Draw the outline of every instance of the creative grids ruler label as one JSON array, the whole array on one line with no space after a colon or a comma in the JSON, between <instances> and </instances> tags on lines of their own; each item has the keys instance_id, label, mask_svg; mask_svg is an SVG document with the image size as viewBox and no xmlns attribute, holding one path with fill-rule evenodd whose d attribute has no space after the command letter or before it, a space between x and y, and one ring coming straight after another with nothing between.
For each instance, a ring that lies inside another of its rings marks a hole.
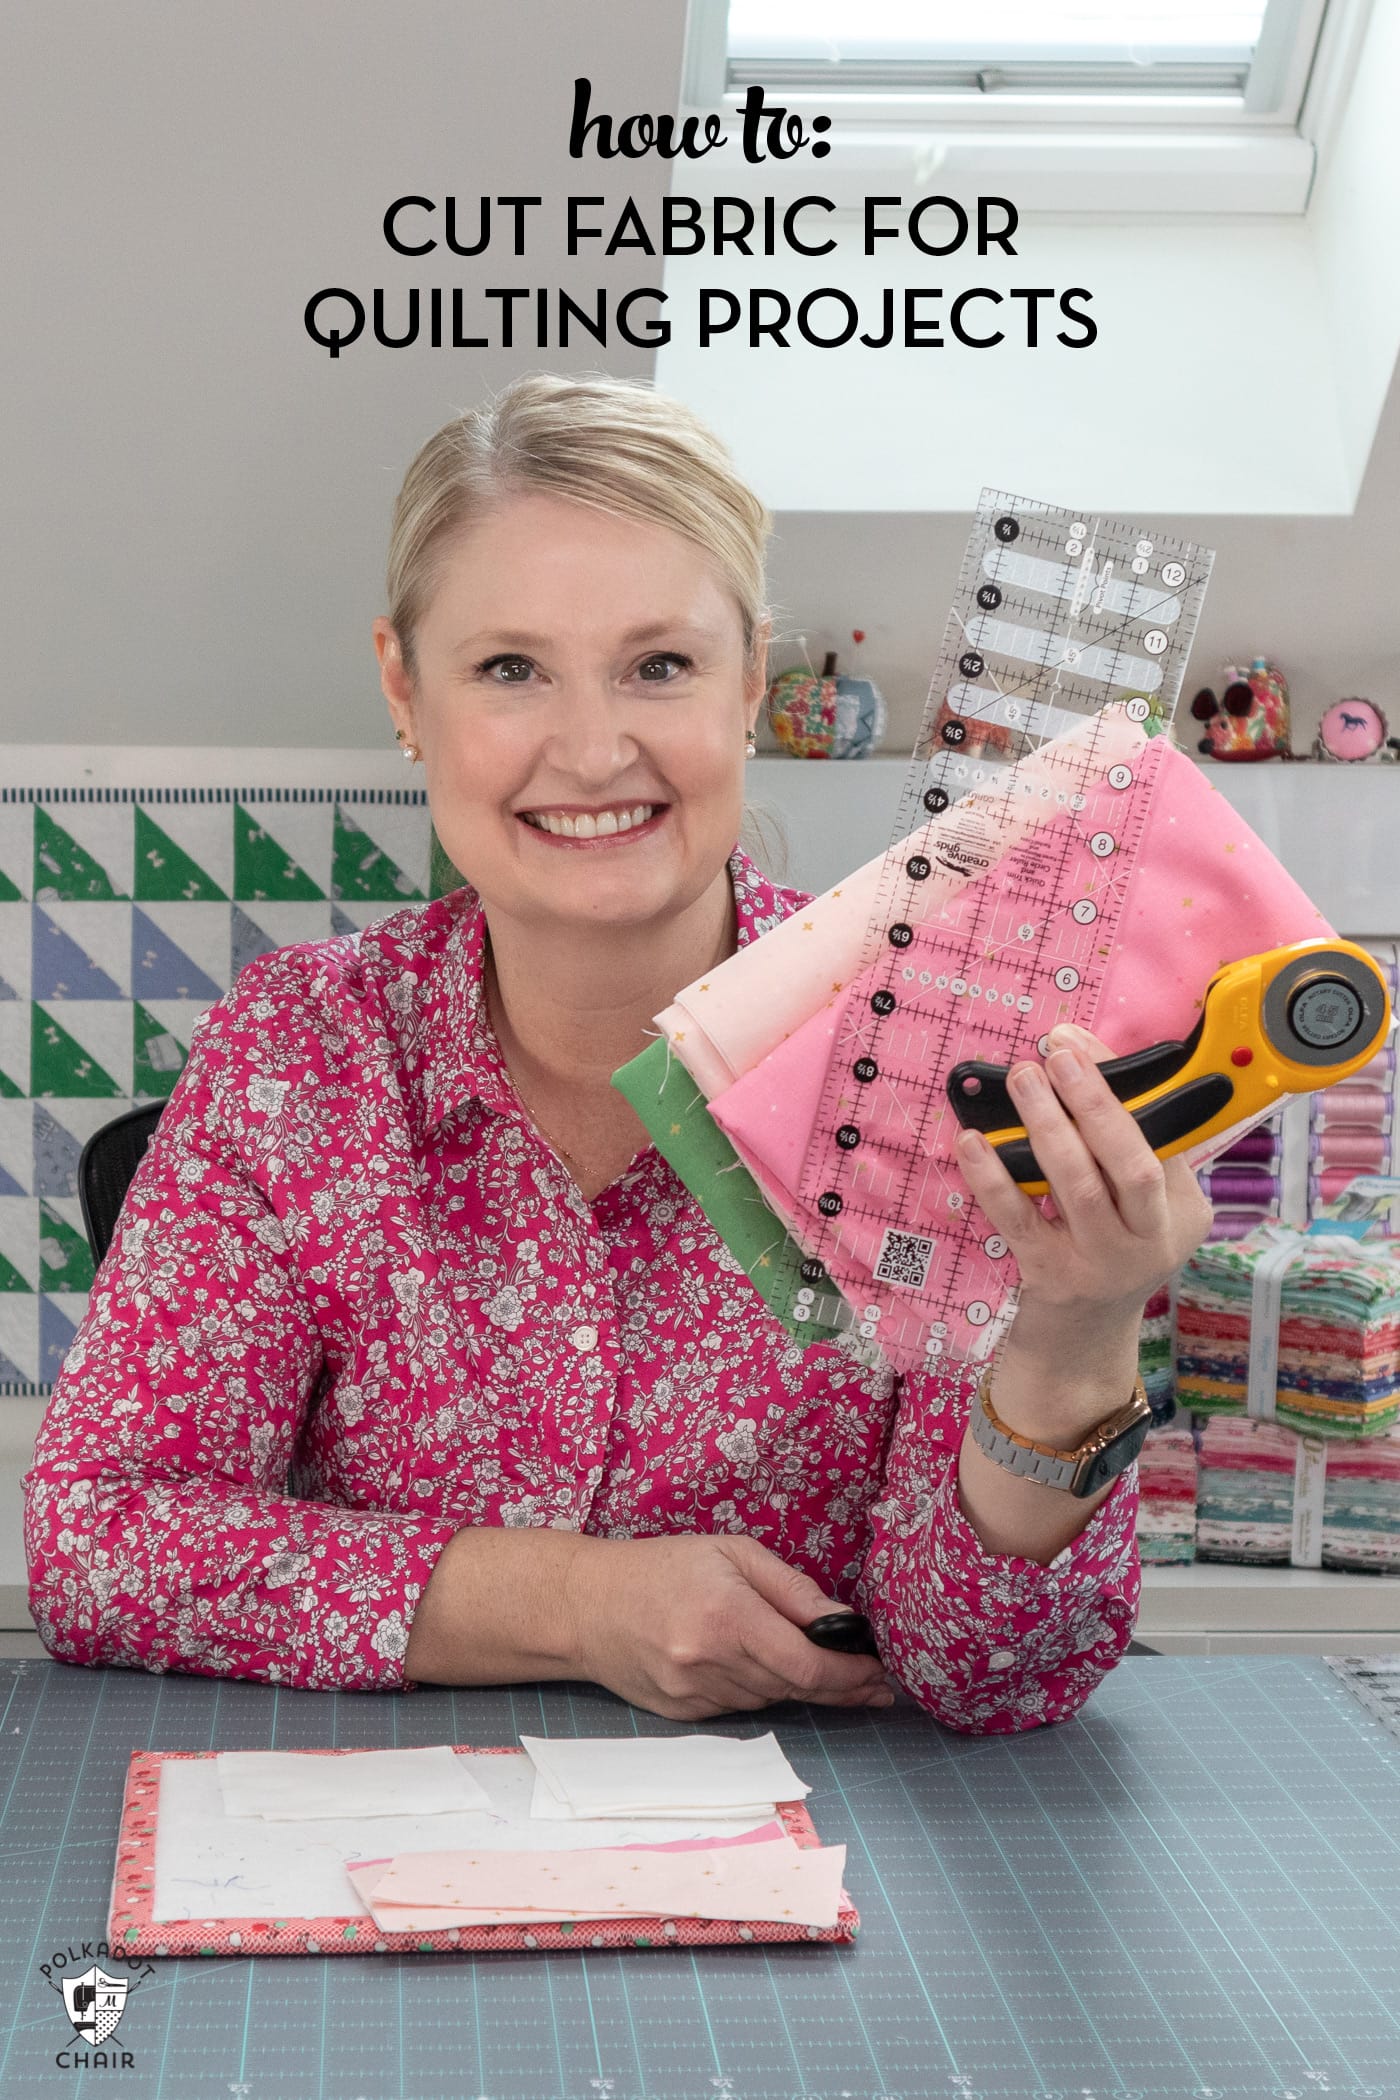
<instances>
[{"instance_id":1,"label":"creative grids ruler label","mask_svg":"<svg viewBox=\"0 0 1400 2100\"><path fill-rule=\"evenodd\" d=\"M1039 1048L1056 1020L1091 1025L1135 853L1146 824L1152 774L1151 738L1171 723L1213 556L1193 543L998 491L983 491L897 815L858 974L833 1010L833 1049L800 1183L805 1261L789 1261L783 1299L795 1314L855 1328L866 1355L903 1371L988 1355L1015 1303L1010 1252L972 1203L951 1159L959 1127L945 1091L948 1072L968 1056L1008 1063Z\"/></svg>"}]
</instances>

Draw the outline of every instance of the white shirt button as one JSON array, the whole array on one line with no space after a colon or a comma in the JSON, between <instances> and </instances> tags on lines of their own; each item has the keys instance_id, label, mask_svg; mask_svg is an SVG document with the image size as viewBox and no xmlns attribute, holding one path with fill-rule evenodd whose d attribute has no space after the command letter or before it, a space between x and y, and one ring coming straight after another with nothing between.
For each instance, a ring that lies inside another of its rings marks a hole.
<instances>
[{"instance_id":1,"label":"white shirt button","mask_svg":"<svg viewBox=\"0 0 1400 2100\"><path fill-rule=\"evenodd\" d=\"M590 1324L581 1324L572 1331L569 1338L573 1346L581 1352L591 1351L596 1347L598 1336L596 1327Z\"/></svg>"}]
</instances>

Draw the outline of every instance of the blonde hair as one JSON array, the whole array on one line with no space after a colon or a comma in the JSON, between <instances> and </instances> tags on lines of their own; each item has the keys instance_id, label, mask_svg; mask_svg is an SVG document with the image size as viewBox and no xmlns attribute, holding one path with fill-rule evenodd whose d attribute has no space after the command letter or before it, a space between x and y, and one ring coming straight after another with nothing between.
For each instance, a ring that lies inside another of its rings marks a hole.
<instances>
[{"instance_id":1,"label":"blonde hair","mask_svg":"<svg viewBox=\"0 0 1400 2100\"><path fill-rule=\"evenodd\" d=\"M414 634L438 584L446 544L501 496L516 491L547 491L612 515L665 525L701 549L712 561L740 610L746 661L753 663L765 606L764 551L772 520L764 505L735 472L728 449L690 408L645 384L599 375L526 374L438 429L410 464L395 504L387 564L388 609L409 678L416 678Z\"/></svg>"}]
</instances>

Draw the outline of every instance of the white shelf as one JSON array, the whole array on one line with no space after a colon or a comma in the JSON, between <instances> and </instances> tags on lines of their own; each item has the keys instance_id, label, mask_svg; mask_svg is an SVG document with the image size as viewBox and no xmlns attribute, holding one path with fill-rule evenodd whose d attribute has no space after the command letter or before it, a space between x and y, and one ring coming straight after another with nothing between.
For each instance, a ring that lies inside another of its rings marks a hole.
<instances>
[{"instance_id":1,"label":"white shelf","mask_svg":"<svg viewBox=\"0 0 1400 2100\"><path fill-rule=\"evenodd\" d=\"M1262 1567L1198 1562L1144 1565L1137 1636L1165 1653L1296 1652L1400 1653L1400 1578L1283 1567Z\"/></svg>"},{"instance_id":2,"label":"white shelf","mask_svg":"<svg viewBox=\"0 0 1400 2100\"><path fill-rule=\"evenodd\" d=\"M1391 937L1400 932L1400 765L1353 765L1268 761L1254 764L1217 763L1201 768L1338 931L1353 937ZM756 807L779 816L790 845L788 868L777 879L818 894L889 846L908 757L885 753L854 761L811 761L764 753L746 768L749 798Z\"/></svg>"}]
</instances>

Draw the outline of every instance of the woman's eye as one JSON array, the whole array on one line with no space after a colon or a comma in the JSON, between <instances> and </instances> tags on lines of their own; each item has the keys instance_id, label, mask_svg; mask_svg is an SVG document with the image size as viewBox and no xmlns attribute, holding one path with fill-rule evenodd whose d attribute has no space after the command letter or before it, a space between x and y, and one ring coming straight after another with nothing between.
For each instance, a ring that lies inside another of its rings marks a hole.
<instances>
[{"instance_id":1,"label":"woman's eye","mask_svg":"<svg viewBox=\"0 0 1400 2100\"><path fill-rule=\"evenodd\" d=\"M478 667L480 672L490 674L500 671L503 675L493 682L521 682L531 674L533 667L529 659L516 655L500 655L487 660Z\"/></svg>"},{"instance_id":2,"label":"woman's eye","mask_svg":"<svg viewBox=\"0 0 1400 2100\"><path fill-rule=\"evenodd\" d=\"M674 666L677 674L691 668L692 660L681 654L673 652L665 652L644 660L639 669L645 682L673 682L666 674L666 668ZM662 675L653 675L659 667Z\"/></svg>"}]
</instances>

